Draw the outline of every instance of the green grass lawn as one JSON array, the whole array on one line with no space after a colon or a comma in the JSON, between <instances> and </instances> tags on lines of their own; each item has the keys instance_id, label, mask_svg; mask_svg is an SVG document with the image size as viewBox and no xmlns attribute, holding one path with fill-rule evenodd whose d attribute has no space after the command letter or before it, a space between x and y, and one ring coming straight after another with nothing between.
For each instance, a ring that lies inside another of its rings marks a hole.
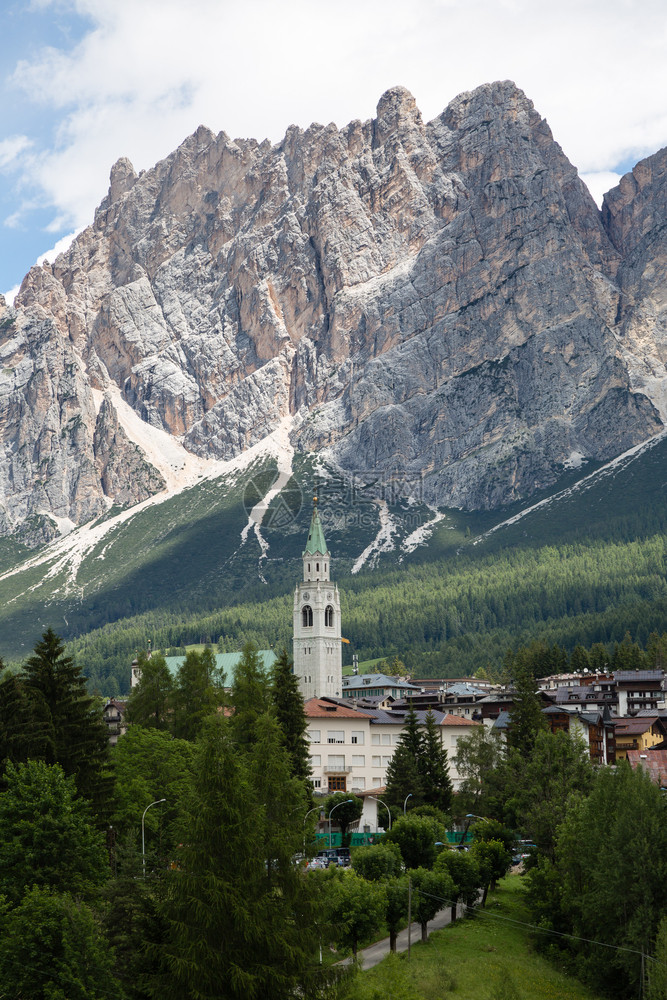
<instances>
[{"instance_id":1,"label":"green grass lawn","mask_svg":"<svg viewBox=\"0 0 667 1000\"><path fill-rule=\"evenodd\" d=\"M486 907L473 919L459 920L454 925L433 933L427 945L415 944L409 963L406 953L389 957L373 969L358 975L350 988L349 1000L504 1000L601 1000L600 995L592 992L576 980L562 972L533 950L529 928L513 921L530 922L530 917L524 905L520 876L510 876L501 882L495 893L489 896Z\"/></svg>"}]
</instances>

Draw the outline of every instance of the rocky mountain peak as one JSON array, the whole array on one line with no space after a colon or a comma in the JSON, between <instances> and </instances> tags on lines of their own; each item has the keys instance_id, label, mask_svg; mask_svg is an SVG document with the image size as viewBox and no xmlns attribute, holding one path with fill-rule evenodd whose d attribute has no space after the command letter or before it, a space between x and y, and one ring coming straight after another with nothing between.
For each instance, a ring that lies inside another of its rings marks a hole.
<instances>
[{"instance_id":1,"label":"rocky mountain peak","mask_svg":"<svg viewBox=\"0 0 667 1000\"><path fill-rule=\"evenodd\" d=\"M119 198L133 187L137 179L137 175L131 162L128 158L122 156L112 167L110 173L110 186L108 195L110 203L116 202Z\"/></svg>"},{"instance_id":2,"label":"rocky mountain peak","mask_svg":"<svg viewBox=\"0 0 667 1000\"><path fill-rule=\"evenodd\" d=\"M408 131L422 126L422 118L413 96L404 86L395 86L384 92L377 105L377 116L375 122L375 132L376 140L379 144L385 142L388 137L400 131Z\"/></svg>"},{"instance_id":3,"label":"rocky mountain peak","mask_svg":"<svg viewBox=\"0 0 667 1000\"><path fill-rule=\"evenodd\" d=\"M395 86L380 97L375 121L289 128L282 143L233 140L200 127L169 156L138 176L127 159L118 161L95 221L50 268L33 269L24 281L17 309L0 315L0 530L10 533L35 514L84 521L114 502L128 504L161 488L163 481L137 451L131 428L111 402L120 398L151 428L170 434L200 458L231 459L290 421L294 448L322 451L342 469L377 481L396 480L434 504L477 508L499 506L552 485L573 461L606 460L662 429L658 400L666 398L662 270L651 256L662 244L661 160L651 164L609 198L605 218L613 243L590 195L532 103L512 81L501 81L458 96L438 118L425 125L409 90ZM639 223L644 256L624 256ZM124 470L131 470L131 489L123 489Z\"/></svg>"}]
</instances>

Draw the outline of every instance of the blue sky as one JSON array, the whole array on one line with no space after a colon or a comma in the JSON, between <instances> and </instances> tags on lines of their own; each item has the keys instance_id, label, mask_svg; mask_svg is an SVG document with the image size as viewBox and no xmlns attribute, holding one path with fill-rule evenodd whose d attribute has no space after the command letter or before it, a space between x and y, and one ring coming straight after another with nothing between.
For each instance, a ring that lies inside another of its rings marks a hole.
<instances>
[{"instance_id":1,"label":"blue sky","mask_svg":"<svg viewBox=\"0 0 667 1000\"><path fill-rule=\"evenodd\" d=\"M129 156L136 169L148 168L173 149L201 123L233 135L279 140L289 125L371 118L381 92L399 82L412 91L426 120L438 114L456 94L495 79L513 78L547 119L555 137L598 197L640 158L667 144L667 2L660 0L464 0L316 0L35 0L4 0L0 8L2 47L0 74L0 291L11 291L35 261L59 241L89 223L108 186L109 168L121 156Z\"/></svg>"}]
</instances>

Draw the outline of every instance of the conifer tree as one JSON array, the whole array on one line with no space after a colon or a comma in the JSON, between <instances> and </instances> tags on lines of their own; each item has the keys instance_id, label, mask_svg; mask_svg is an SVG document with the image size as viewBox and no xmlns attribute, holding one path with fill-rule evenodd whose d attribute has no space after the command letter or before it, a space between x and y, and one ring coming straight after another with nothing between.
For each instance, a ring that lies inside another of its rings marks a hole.
<instances>
[{"instance_id":1,"label":"conifer tree","mask_svg":"<svg viewBox=\"0 0 667 1000\"><path fill-rule=\"evenodd\" d=\"M207 722L200 743L190 797L183 815L185 837L178 868L169 875L170 887L162 910L167 923L167 939L163 952L163 974L154 982L153 996L178 1000L254 1000L265 997L286 1000L297 995L314 995L310 981L319 974L316 950L313 889L304 873L291 864L291 854L302 835L302 803L298 783L289 777L289 765L274 722L248 752L237 745L228 721L215 716ZM279 797L282 825L275 823L273 796Z\"/></svg>"},{"instance_id":2,"label":"conifer tree","mask_svg":"<svg viewBox=\"0 0 667 1000\"><path fill-rule=\"evenodd\" d=\"M420 731L417 716L411 704L400 739L386 772L386 792L384 796L392 809L402 812L406 798L410 795L410 803L413 807L424 803L424 791L420 765L423 747L423 737Z\"/></svg>"},{"instance_id":3,"label":"conifer tree","mask_svg":"<svg viewBox=\"0 0 667 1000\"><path fill-rule=\"evenodd\" d=\"M310 780L311 768L309 749L310 745L306 736L307 728L307 721L304 710L304 704L297 679L293 672L293 664L284 648L273 666L271 697L276 713L277 720L282 730L286 748L291 764L291 773L306 786L309 796L312 788Z\"/></svg>"},{"instance_id":4,"label":"conifer tree","mask_svg":"<svg viewBox=\"0 0 667 1000\"><path fill-rule=\"evenodd\" d=\"M256 728L257 720L268 711L270 706L270 693L269 684L263 669L256 646L248 641L243 648L242 656L235 669L231 697L233 709L231 720L231 730L233 737L240 747L250 748L257 736Z\"/></svg>"},{"instance_id":5,"label":"conifer tree","mask_svg":"<svg viewBox=\"0 0 667 1000\"><path fill-rule=\"evenodd\" d=\"M132 691L128 700L126 710L126 718L129 723L165 730L170 729L174 682L164 657L160 654L148 655L143 651L138 658L138 666L141 671L140 681Z\"/></svg>"},{"instance_id":6,"label":"conifer tree","mask_svg":"<svg viewBox=\"0 0 667 1000\"><path fill-rule=\"evenodd\" d=\"M200 733L205 718L216 711L223 703L223 678L217 676L214 655L210 649L205 649L200 653L190 649L178 670L172 697L173 712L172 721L172 729L175 737L194 741Z\"/></svg>"},{"instance_id":7,"label":"conifer tree","mask_svg":"<svg viewBox=\"0 0 667 1000\"><path fill-rule=\"evenodd\" d=\"M510 724L507 735L508 746L528 755L532 750L538 733L546 730L547 724L541 710L541 705L537 691L537 683L526 651L520 650L514 658L508 660L512 670L514 694L513 704L510 713Z\"/></svg>"},{"instance_id":8,"label":"conifer tree","mask_svg":"<svg viewBox=\"0 0 667 1000\"><path fill-rule=\"evenodd\" d=\"M424 799L424 803L435 806L445 812L450 808L452 797L452 785L449 773L448 753L442 743L434 715L430 710L426 716L426 722L424 732L422 736L422 745L418 762L418 769L421 777Z\"/></svg>"},{"instance_id":9,"label":"conifer tree","mask_svg":"<svg viewBox=\"0 0 667 1000\"><path fill-rule=\"evenodd\" d=\"M101 710L87 693L85 678L71 656L65 655L65 645L50 627L35 646L33 655L27 659L22 672L23 687L29 700L34 725L38 724L41 729L37 746L39 757L49 764L60 763L66 775L73 775L80 793L91 802L96 813L101 816L105 813L108 782L103 772L108 760L108 734L102 718Z\"/></svg>"}]
</instances>

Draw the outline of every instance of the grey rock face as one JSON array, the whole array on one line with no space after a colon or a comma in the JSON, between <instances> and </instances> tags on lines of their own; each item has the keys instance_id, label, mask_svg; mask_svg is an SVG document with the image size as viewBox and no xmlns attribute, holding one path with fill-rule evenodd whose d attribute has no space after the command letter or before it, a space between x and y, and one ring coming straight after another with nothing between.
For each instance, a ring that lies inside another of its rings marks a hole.
<instances>
[{"instance_id":1,"label":"grey rock face","mask_svg":"<svg viewBox=\"0 0 667 1000\"><path fill-rule=\"evenodd\" d=\"M263 438L285 415L301 414L293 442L302 449L327 449L344 469L422 478L429 498L442 505L498 506L553 483L573 454L604 460L657 432L662 425L647 382L636 374L642 358L659 359L664 349L663 286L650 269L664 207L656 207L661 166L651 162L608 197L603 217L532 103L509 81L461 94L435 121L424 123L410 93L399 86L382 95L373 121L289 129L280 145L216 136L202 126L166 159L138 177L127 159L112 168L110 189L92 224L53 265L30 271L13 310L0 311L4 372L0 385L0 489L6 512L0 530L8 531L38 509L82 522L110 502L131 503L162 487L160 477L134 452L126 465L109 456L133 451L107 402L96 416L90 391L114 384L148 424L179 436L188 449L204 457L230 458Z\"/></svg>"}]
</instances>

